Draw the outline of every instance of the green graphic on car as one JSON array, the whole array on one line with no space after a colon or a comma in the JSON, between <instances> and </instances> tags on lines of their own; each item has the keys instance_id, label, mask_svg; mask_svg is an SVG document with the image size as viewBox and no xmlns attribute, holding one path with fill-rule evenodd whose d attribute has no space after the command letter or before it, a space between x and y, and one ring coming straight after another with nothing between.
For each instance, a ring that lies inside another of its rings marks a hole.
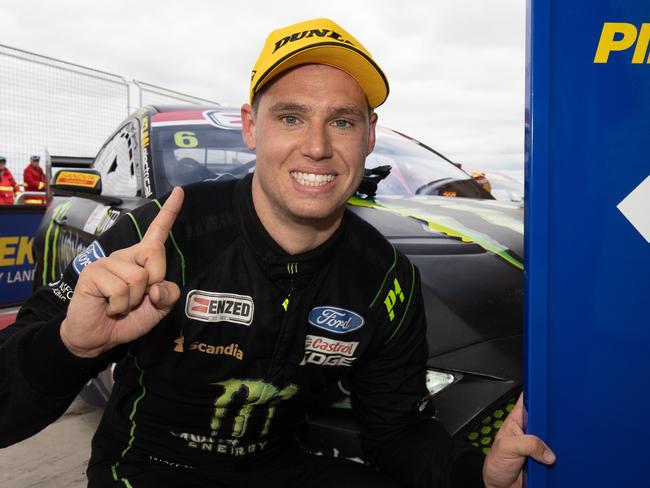
<instances>
[{"instance_id":1,"label":"green graphic on car","mask_svg":"<svg viewBox=\"0 0 650 488\"><path fill-rule=\"evenodd\" d=\"M444 234L450 237L460 238L464 242L477 244L487 251L491 252L517 268L523 270L523 263L516 257L512 255L509 249L486 234L467 227L454 218L447 215L441 215L434 212L424 212L420 209L410 208L406 200L384 200L380 203L374 199L365 199L354 195L348 201L349 205L371 208L390 212L402 216L414 218L426 224L430 229ZM486 220L490 219L491 223L504 226L513 230L518 230L519 226L515 227L505 215L497 222L495 214L487 214L483 211L474 211L473 207L466 206L461 209L475 213Z\"/></svg>"}]
</instances>

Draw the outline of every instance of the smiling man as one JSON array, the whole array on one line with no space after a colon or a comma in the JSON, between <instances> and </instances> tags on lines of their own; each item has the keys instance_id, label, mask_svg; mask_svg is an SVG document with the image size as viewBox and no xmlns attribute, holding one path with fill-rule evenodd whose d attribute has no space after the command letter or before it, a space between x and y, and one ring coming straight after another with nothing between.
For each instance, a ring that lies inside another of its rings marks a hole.
<instances>
[{"instance_id":1,"label":"smiling man","mask_svg":"<svg viewBox=\"0 0 650 488\"><path fill-rule=\"evenodd\" d=\"M419 276L414 266L373 228L344 208L362 179L365 157L373 150L377 117L374 111L389 95L385 75L359 41L329 19L315 19L272 32L253 70L249 103L241 107L244 141L258 155L255 172L242 180L209 181L174 190L162 205L152 201L118 222L72 262L59 281L41 289L23 307L0 356L1 399L0 445L10 444L35 433L63 412L85 382L112 361L119 361L115 386L94 440L88 474L91 487L209 486L334 487L508 487L521 485L521 468L527 454L548 463L554 456L537 437L523 435L521 401L504 424L487 459L476 449L452 439L435 418L425 381L426 327ZM368 465L306 453L295 435L325 389L347 380ZM55 294L62 284L75 288L71 301Z\"/></svg>"}]
</instances>

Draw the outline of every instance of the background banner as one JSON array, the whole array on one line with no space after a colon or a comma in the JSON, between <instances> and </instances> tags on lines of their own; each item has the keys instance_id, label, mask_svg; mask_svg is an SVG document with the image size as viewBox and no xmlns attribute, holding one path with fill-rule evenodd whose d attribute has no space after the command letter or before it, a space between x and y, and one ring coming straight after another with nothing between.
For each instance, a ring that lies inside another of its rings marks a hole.
<instances>
[{"instance_id":1,"label":"background banner","mask_svg":"<svg viewBox=\"0 0 650 488\"><path fill-rule=\"evenodd\" d=\"M649 354L650 350L650 323L647 306L650 295L650 36L650 11L647 0L531 0L528 11L526 203L526 389L529 431L545 438L557 455L557 464L550 470L530 461L528 487L569 487L650 486L650 471L647 467Z\"/></svg>"},{"instance_id":2,"label":"background banner","mask_svg":"<svg viewBox=\"0 0 650 488\"><path fill-rule=\"evenodd\" d=\"M32 244L34 236L45 211L45 206L0 206L0 306L5 306L22 302L31 294L35 265L32 253Z\"/></svg>"}]
</instances>

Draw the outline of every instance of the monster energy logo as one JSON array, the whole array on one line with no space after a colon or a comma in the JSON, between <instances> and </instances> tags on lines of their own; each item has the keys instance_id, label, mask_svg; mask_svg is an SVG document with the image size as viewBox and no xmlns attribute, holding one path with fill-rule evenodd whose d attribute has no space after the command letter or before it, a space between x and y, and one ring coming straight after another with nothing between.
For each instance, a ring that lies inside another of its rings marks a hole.
<instances>
[{"instance_id":1,"label":"monster energy logo","mask_svg":"<svg viewBox=\"0 0 650 488\"><path fill-rule=\"evenodd\" d=\"M260 380L244 380L232 379L213 384L223 386L224 392L214 400L214 412L211 422L211 436L241 438L246 434L249 427L249 423L255 412L256 417L264 416L264 423L260 435L267 435L278 403L290 399L298 392L298 386L291 384L281 389L279 389L273 385ZM228 419L232 419L232 427L230 433L221 432L225 427L223 422Z\"/></svg>"}]
</instances>

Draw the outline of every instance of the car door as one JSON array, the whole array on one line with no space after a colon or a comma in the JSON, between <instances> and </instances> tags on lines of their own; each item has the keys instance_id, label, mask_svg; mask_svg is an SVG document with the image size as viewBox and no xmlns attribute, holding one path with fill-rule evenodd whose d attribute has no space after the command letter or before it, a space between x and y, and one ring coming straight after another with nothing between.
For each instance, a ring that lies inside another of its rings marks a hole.
<instances>
[{"instance_id":1,"label":"car door","mask_svg":"<svg viewBox=\"0 0 650 488\"><path fill-rule=\"evenodd\" d=\"M35 251L37 262L35 285L41 286L55 280L73 258L116 221L120 215L141 203L141 179L138 174L140 153L139 126L137 119L131 119L124 124L107 140L98 153L92 166L101 175L102 195L94 195L78 193L67 196L56 195L37 232Z\"/></svg>"}]
</instances>

